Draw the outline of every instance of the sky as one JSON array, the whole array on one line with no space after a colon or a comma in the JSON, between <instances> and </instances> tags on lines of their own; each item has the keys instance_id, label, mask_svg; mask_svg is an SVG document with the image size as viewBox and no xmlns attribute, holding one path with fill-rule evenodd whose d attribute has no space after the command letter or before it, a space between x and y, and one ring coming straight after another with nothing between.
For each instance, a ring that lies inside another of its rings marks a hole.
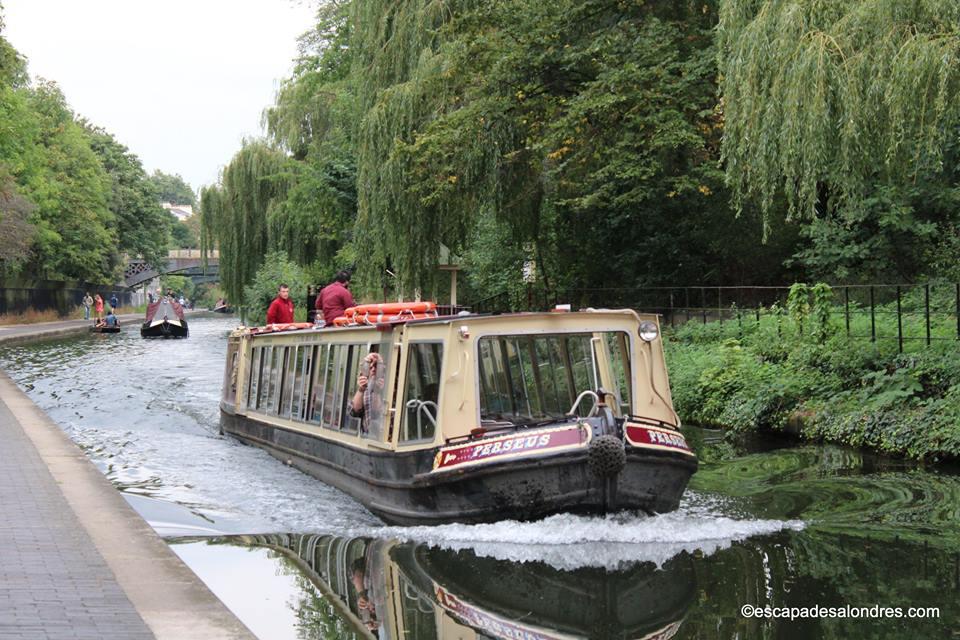
<instances>
[{"instance_id":1,"label":"sky","mask_svg":"<svg viewBox=\"0 0 960 640\"><path fill-rule=\"evenodd\" d=\"M292 71L297 37L313 25L314 3L303 0L1 0L6 27L3 34L28 61L29 74L58 82L73 111L110 132L140 158L146 170L179 174L195 189L215 182L219 172L239 148L242 138L261 134L260 117L264 108L271 105L280 80Z\"/></svg>"}]
</instances>

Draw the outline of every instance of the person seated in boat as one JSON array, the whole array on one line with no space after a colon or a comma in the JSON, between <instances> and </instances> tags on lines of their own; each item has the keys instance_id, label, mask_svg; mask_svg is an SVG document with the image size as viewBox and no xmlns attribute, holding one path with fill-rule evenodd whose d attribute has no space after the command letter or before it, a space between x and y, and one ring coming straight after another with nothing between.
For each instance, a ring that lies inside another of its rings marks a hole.
<instances>
[{"instance_id":1,"label":"person seated in boat","mask_svg":"<svg viewBox=\"0 0 960 640\"><path fill-rule=\"evenodd\" d=\"M315 301L315 310L323 314L324 321L327 326L334 326L334 320L344 315L347 308L355 306L355 302L348 288L351 277L349 271L339 271L336 276L334 281L321 290Z\"/></svg>"},{"instance_id":2,"label":"person seated in boat","mask_svg":"<svg viewBox=\"0 0 960 640\"><path fill-rule=\"evenodd\" d=\"M354 395L351 404L351 416L361 418L361 424L360 431L365 434L379 428L383 419L384 390L386 379L386 373L383 359L380 354L372 350L364 359L362 368L357 380L357 390Z\"/></svg>"},{"instance_id":3,"label":"person seated in boat","mask_svg":"<svg viewBox=\"0 0 960 640\"><path fill-rule=\"evenodd\" d=\"M290 298L288 285L284 284L279 284L277 297L271 303L268 310L266 320L266 325L277 324L286 324L294 322L294 302Z\"/></svg>"},{"instance_id":4,"label":"person seated in boat","mask_svg":"<svg viewBox=\"0 0 960 640\"><path fill-rule=\"evenodd\" d=\"M119 327L119 321L117 317L111 309L107 315L103 326L112 327Z\"/></svg>"}]
</instances>

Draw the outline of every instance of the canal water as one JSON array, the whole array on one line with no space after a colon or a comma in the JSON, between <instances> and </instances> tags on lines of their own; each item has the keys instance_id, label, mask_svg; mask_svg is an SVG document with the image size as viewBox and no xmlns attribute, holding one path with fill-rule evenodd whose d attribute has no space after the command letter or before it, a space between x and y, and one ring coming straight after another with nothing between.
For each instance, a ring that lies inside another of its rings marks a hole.
<instances>
[{"instance_id":1,"label":"canal water","mask_svg":"<svg viewBox=\"0 0 960 640\"><path fill-rule=\"evenodd\" d=\"M670 638L960 638L960 470L946 467L926 467L840 448L758 440L732 443L715 431L686 430L704 462L678 512L654 517L629 516L598 518L561 515L537 522L389 528L350 498L255 449L218 435L218 405L226 336L235 319L193 318L187 341L145 341L132 329L115 336L92 335L0 350L0 364L73 439L180 556L260 638L548 639L555 638L665 639Z\"/></svg>"}]
</instances>

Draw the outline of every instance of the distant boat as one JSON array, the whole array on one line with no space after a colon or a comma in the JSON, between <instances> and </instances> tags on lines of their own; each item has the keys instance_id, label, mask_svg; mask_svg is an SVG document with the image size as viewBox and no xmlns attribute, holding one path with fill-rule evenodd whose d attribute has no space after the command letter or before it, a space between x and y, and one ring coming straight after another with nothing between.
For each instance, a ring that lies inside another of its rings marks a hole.
<instances>
[{"instance_id":1,"label":"distant boat","mask_svg":"<svg viewBox=\"0 0 960 640\"><path fill-rule=\"evenodd\" d=\"M95 325L90 327L90 332L97 333L120 333L121 329L119 325L115 326L97 326Z\"/></svg>"},{"instance_id":2,"label":"distant boat","mask_svg":"<svg viewBox=\"0 0 960 640\"><path fill-rule=\"evenodd\" d=\"M221 303L216 306L211 310L214 312L228 314L233 312L232 308L229 304L225 303Z\"/></svg>"},{"instance_id":3,"label":"distant boat","mask_svg":"<svg viewBox=\"0 0 960 640\"><path fill-rule=\"evenodd\" d=\"M185 319L182 306L171 299L164 298L147 306L146 318L141 328L141 337L146 338L184 338L188 336L188 325Z\"/></svg>"}]
</instances>

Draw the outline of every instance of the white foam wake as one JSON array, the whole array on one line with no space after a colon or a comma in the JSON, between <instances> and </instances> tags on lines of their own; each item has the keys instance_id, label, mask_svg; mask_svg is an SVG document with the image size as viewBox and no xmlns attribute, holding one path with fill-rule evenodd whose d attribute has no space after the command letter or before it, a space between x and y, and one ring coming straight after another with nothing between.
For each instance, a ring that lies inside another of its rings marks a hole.
<instances>
[{"instance_id":1,"label":"white foam wake","mask_svg":"<svg viewBox=\"0 0 960 640\"><path fill-rule=\"evenodd\" d=\"M602 517L590 517L562 514L533 522L504 521L488 524L470 525L456 524L435 526L385 527L363 532L367 535L396 538L452 550L471 550L478 555L516 562L542 562L564 571L584 567L600 567L614 571L638 563L651 562L659 566L680 552L711 554L733 543L753 536L803 528L803 521L736 519L712 510L713 503L700 499L696 505L689 501L676 512L651 517L617 515Z\"/></svg>"}]
</instances>

